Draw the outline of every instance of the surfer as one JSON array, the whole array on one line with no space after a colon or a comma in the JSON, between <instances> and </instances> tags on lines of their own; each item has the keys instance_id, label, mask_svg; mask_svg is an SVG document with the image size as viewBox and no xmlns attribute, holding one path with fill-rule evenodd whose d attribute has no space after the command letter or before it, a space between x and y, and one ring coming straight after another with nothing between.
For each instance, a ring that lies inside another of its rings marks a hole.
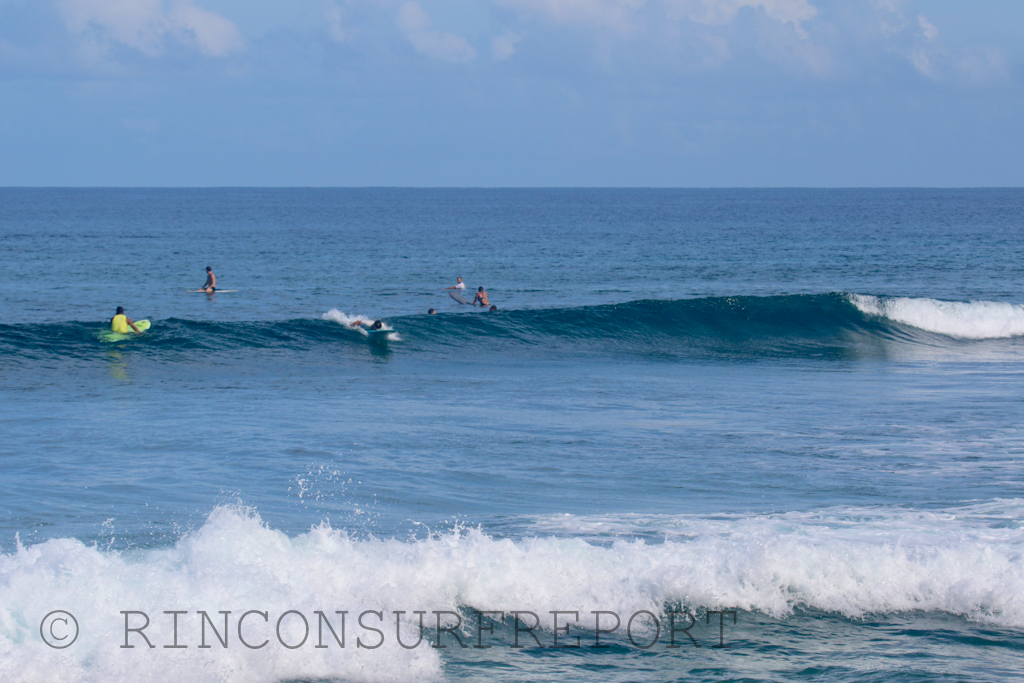
<instances>
[{"instance_id":1,"label":"surfer","mask_svg":"<svg viewBox=\"0 0 1024 683\"><path fill-rule=\"evenodd\" d=\"M216 277L211 268L212 267L206 266L207 279L200 291L208 293L214 293L216 290Z\"/></svg>"},{"instance_id":2,"label":"surfer","mask_svg":"<svg viewBox=\"0 0 1024 683\"><path fill-rule=\"evenodd\" d=\"M119 306L118 305L115 316L111 320L111 328L112 332L123 334L127 334L129 330L129 326L136 333L140 333L140 331L136 326L132 320L125 315L123 307Z\"/></svg>"},{"instance_id":3,"label":"surfer","mask_svg":"<svg viewBox=\"0 0 1024 683\"><path fill-rule=\"evenodd\" d=\"M461 277L457 277L457 285L450 287L446 287L443 289L450 290L465 290L465 285Z\"/></svg>"},{"instance_id":4,"label":"surfer","mask_svg":"<svg viewBox=\"0 0 1024 683\"><path fill-rule=\"evenodd\" d=\"M481 306L486 307L489 305L488 296L486 292L482 286L479 287L473 302L474 307L479 301Z\"/></svg>"},{"instance_id":5,"label":"surfer","mask_svg":"<svg viewBox=\"0 0 1024 683\"><path fill-rule=\"evenodd\" d=\"M428 314L432 315L436 314L436 313L435 309L431 308L429 309L428 310Z\"/></svg>"},{"instance_id":6,"label":"surfer","mask_svg":"<svg viewBox=\"0 0 1024 683\"><path fill-rule=\"evenodd\" d=\"M497 305L491 305L489 309L487 309L491 312L495 312L498 310L496 306Z\"/></svg>"},{"instance_id":7,"label":"surfer","mask_svg":"<svg viewBox=\"0 0 1024 683\"><path fill-rule=\"evenodd\" d=\"M379 320L374 321L371 325L368 321L356 320L348 325L352 328L358 328L360 325L367 324L370 330L381 330L383 327L383 323Z\"/></svg>"}]
</instances>

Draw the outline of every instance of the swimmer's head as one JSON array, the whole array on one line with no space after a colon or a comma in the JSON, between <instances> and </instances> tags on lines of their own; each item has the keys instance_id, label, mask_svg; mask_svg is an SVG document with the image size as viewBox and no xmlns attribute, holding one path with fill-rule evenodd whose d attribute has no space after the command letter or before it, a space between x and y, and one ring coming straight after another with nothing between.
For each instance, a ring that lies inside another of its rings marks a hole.
<instances>
[{"instance_id":1,"label":"swimmer's head","mask_svg":"<svg viewBox=\"0 0 1024 683\"><path fill-rule=\"evenodd\" d=\"M124 313L124 308L120 306L118 306L115 313L119 315Z\"/></svg>"},{"instance_id":2,"label":"swimmer's head","mask_svg":"<svg viewBox=\"0 0 1024 683\"><path fill-rule=\"evenodd\" d=\"M435 309L431 308L428 310L428 314L434 314L436 313Z\"/></svg>"},{"instance_id":3,"label":"swimmer's head","mask_svg":"<svg viewBox=\"0 0 1024 683\"><path fill-rule=\"evenodd\" d=\"M497 309L496 305L491 305L489 309L489 311L497 311Z\"/></svg>"},{"instance_id":4,"label":"swimmer's head","mask_svg":"<svg viewBox=\"0 0 1024 683\"><path fill-rule=\"evenodd\" d=\"M213 269L209 266L206 267L206 272L211 272L212 270Z\"/></svg>"},{"instance_id":5,"label":"swimmer's head","mask_svg":"<svg viewBox=\"0 0 1024 683\"><path fill-rule=\"evenodd\" d=\"M382 328L383 327L383 323L381 321L377 320L371 325L371 329L377 330Z\"/></svg>"},{"instance_id":6,"label":"swimmer's head","mask_svg":"<svg viewBox=\"0 0 1024 683\"><path fill-rule=\"evenodd\" d=\"M478 288L478 292L483 292L484 290L484 288L482 286Z\"/></svg>"},{"instance_id":7,"label":"swimmer's head","mask_svg":"<svg viewBox=\"0 0 1024 683\"><path fill-rule=\"evenodd\" d=\"M461 277L457 277L457 282L461 282L460 283L463 281Z\"/></svg>"}]
</instances>

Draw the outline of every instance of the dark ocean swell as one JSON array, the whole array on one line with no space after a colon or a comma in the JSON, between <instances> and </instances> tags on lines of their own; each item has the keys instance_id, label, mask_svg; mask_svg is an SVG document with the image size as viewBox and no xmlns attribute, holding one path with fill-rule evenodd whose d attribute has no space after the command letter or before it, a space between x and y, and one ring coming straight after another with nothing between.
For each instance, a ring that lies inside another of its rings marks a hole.
<instances>
[{"instance_id":1,"label":"dark ocean swell","mask_svg":"<svg viewBox=\"0 0 1024 683\"><path fill-rule=\"evenodd\" d=\"M533 357L602 354L664 358L709 357L762 358L781 357L836 359L885 356L900 349L915 348L966 350L985 340L1013 349L1024 332L1024 308L1016 304L992 302L945 302L936 300L829 293L812 295L714 297L682 300L643 300L619 304L568 308L487 312L474 308L461 312L384 318L392 333L371 336L349 325L356 317L333 308L320 319L222 323L177 319L157 320L144 335L113 343L103 340L104 322L82 322L0 325L0 362L59 356L86 359L107 348L174 362L196 355L281 353L291 355L313 352L382 356L422 355L457 358L526 356Z\"/></svg>"}]
</instances>

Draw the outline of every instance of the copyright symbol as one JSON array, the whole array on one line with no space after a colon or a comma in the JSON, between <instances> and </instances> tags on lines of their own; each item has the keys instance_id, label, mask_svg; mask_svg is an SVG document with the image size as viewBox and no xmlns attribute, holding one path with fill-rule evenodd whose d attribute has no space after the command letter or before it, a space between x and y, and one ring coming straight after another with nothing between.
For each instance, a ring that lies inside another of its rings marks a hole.
<instances>
[{"instance_id":1,"label":"copyright symbol","mask_svg":"<svg viewBox=\"0 0 1024 683\"><path fill-rule=\"evenodd\" d=\"M78 636L79 630L78 623L74 616L65 610L55 610L47 614L40 623L40 634L43 641L53 649L64 649L74 643Z\"/></svg>"}]
</instances>

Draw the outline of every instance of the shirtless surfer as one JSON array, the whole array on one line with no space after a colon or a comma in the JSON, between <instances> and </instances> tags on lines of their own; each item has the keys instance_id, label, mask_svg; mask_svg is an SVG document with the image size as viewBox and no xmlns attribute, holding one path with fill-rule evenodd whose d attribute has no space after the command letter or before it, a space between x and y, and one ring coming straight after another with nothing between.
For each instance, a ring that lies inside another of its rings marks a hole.
<instances>
[{"instance_id":1,"label":"shirtless surfer","mask_svg":"<svg viewBox=\"0 0 1024 683\"><path fill-rule=\"evenodd\" d=\"M465 290L465 285L462 278L458 276L457 280L457 284L455 286L442 288L448 290Z\"/></svg>"},{"instance_id":2,"label":"shirtless surfer","mask_svg":"<svg viewBox=\"0 0 1024 683\"><path fill-rule=\"evenodd\" d=\"M486 292L482 286L479 287L473 302L474 307L479 302L480 306L486 307L489 305L488 296Z\"/></svg>"},{"instance_id":3,"label":"shirtless surfer","mask_svg":"<svg viewBox=\"0 0 1024 683\"><path fill-rule=\"evenodd\" d=\"M140 333L140 331L136 326L132 320L125 315L123 307L119 306L118 305L115 316L111 320L111 331L116 333L127 334L129 330L129 326L136 333Z\"/></svg>"},{"instance_id":4,"label":"shirtless surfer","mask_svg":"<svg viewBox=\"0 0 1024 683\"><path fill-rule=\"evenodd\" d=\"M215 293L216 289L216 277L211 268L212 267L206 266L207 279L200 291L208 293Z\"/></svg>"}]
</instances>

